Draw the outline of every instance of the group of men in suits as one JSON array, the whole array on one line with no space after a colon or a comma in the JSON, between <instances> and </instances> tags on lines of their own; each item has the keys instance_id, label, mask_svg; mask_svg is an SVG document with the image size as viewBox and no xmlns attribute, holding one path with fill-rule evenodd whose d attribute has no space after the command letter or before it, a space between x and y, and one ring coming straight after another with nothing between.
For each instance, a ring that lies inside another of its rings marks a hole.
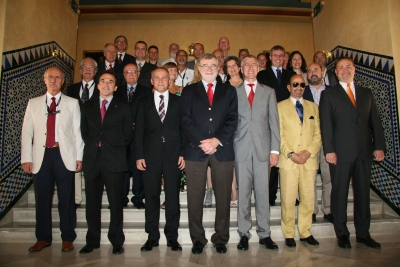
<instances>
[{"instance_id":1,"label":"group of men in suits","mask_svg":"<svg viewBox=\"0 0 400 267\"><path fill-rule=\"evenodd\" d=\"M135 43L135 57L126 53L128 41L125 36L116 36L114 44L109 43L104 46L105 61L98 64L92 58L86 58L80 62L81 82L68 87L66 96L60 93L65 77L60 69L53 67L45 71L44 80L47 87L46 95L30 100L25 114L21 140L21 162L24 171L33 175L37 208L36 244L29 251L39 251L52 244L50 212L52 189L57 185L63 246L62 251L72 251L75 237L76 215L75 209L81 200L81 169L85 173L87 234L86 243L79 253L89 253L100 246L101 224L101 200L105 185L111 217L108 235L114 254L124 253L123 208L129 203L130 177L133 177L132 191L134 196L131 200L137 209L145 208L147 240L141 249L146 252L159 245L160 190L161 176L165 179L166 202L166 224L164 230L169 246L174 251L183 250L178 241L179 210L179 184L181 170L186 169L190 237L193 243L192 253L200 255L208 242L202 222L207 167L211 167L213 187L216 201L215 232L210 239L218 253L226 253L229 236L230 201L233 172L235 167L239 189L238 218L239 250L248 250L251 225L251 197L253 188L256 201L257 235L260 243L268 249L279 249L271 238L270 221L270 206L275 204L278 185L278 166L280 174L282 217L282 229L287 247L295 247L294 209L297 193L300 197L298 224L300 240L312 245L318 245L310 230L315 214L315 177L320 164L327 173L327 161L332 182L332 198L330 211L322 211L333 224L341 247L350 248L346 209L349 180L353 178L354 192L359 200L355 204L355 221L357 241L376 248L381 246L369 236L369 180L372 160L380 161L384 159L385 141L378 111L371 91L354 85L355 65L350 58L338 59L335 70L339 83L331 77L324 60L317 51L314 63L309 66L307 76L310 86L306 87L303 77L283 69L285 49L275 45L270 51L271 67L259 72L258 59L250 55L244 57L240 63L244 82L235 88L222 82L220 71L222 59L229 49L229 41L223 36L219 44L222 50L216 50L214 54L204 54L204 46L197 44L198 55L197 59L201 80L185 87L181 98L168 92L169 75L167 70L146 62L147 45L143 40ZM179 50L182 63L186 72L187 55ZM325 188L326 194L330 195L330 188ZM323 204L329 201L326 195Z\"/></svg>"}]
</instances>

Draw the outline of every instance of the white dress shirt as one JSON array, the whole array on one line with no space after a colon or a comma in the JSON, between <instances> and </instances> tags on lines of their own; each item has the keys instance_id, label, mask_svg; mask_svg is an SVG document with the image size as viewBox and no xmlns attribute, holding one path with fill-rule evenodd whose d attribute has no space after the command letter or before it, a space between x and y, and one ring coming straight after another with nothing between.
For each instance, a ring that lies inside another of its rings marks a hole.
<instances>
[{"instance_id":1,"label":"white dress shirt","mask_svg":"<svg viewBox=\"0 0 400 267\"><path fill-rule=\"evenodd\" d=\"M320 100L322 91L326 90L325 85L323 85L318 89L315 88L311 85L309 85L311 92L313 96L314 102L315 104L319 105Z\"/></svg>"},{"instance_id":2,"label":"white dress shirt","mask_svg":"<svg viewBox=\"0 0 400 267\"><path fill-rule=\"evenodd\" d=\"M110 97L106 99L108 101L105 106L106 110L107 110L109 106L111 101L112 101L113 97L113 95L111 96ZM105 99L100 96L99 98L100 100L99 99L100 103L100 110L102 106L102 101Z\"/></svg>"},{"instance_id":3,"label":"white dress shirt","mask_svg":"<svg viewBox=\"0 0 400 267\"><path fill-rule=\"evenodd\" d=\"M356 96L354 83L353 80L350 84L350 87L353 93L354 97L355 101L356 100ZM346 95L347 93L347 83L346 83L339 81L339 83L345 91Z\"/></svg>"},{"instance_id":4,"label":"white dress shirt","mask_svg":"<svg viewBox=\"0 0 400 267\"><path fill-rule=\"evenodd\" d=\"M92 96L94 91L95 85L94 80L88 81L90 82L84 82L86 81L82 80L82 83L79 94L80 98L82 98L82 93L87 83L88 85L89 94L88 98L89 100Z\"/></svg>"},{"instance_id":5,"label":"white dress shirt","mask_svg":"<svg viewBox=\"0 0 400 267\"><path fill-rule=\"evenodd\" d=\"M118 53L117 58L118 61L121 54L121 59L123 62L124 58L124 57L126 53L124 52L122 53L118 52L117 55Z\"/></svg>"},{"instance_id":6,"label":"white dress shirt","mask_svg":"<svg viewBox=\"0 0 400 267\"><path fill-rule=\"evenodd\" d=\"M278 68L274 66L271 66L272 69L277 79L277 69L280 69L281 73L282 74L283 74L282 67Z\"/></svg>"},{"instance_id":7,"label":"white dress shirt","mask_svg":"<svg viewBox=\"0 0 400 267\"><path fill-rule=\"evenodd\" d=\"M163 93L162 94L155 90L154 93L154 100L156 108L157 113L158 113L160 104L160 99L161 101L160 95L163 95L164 97L164 104L165 116L167 113L169 98L169 92L168 90Z\"/></svg>"},{"instance_id":8,"label":"white dress shirt","mask_svg":"<svg viewBox=\"0 0 400 267\"><path fill-rule=\"evenodd\" d=\"M111 65L114 70L115 67L115 62L110 63L106 61L105 62L105 70L109 70L110 66Z\"/></svg>"}]
</instances>

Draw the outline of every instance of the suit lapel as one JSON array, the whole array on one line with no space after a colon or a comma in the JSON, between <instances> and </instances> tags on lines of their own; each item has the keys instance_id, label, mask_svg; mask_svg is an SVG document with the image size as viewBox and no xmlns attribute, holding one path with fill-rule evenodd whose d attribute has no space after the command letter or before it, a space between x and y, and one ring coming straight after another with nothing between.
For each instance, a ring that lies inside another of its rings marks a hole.
<instances>
[{"instance_id":1,"label":"suit lapel","mask_svg":"<svg viewBox=\"0 0 400 267\"><path fill-rule=\"evenodd\" d=\"M259 82L258 84L257 82L257 84L254 96L253 102L253 106L257 103L259 102L257 101L263 101L265 98L263 96L265 92L264 87L263 89Z\"/></svg>"},{"instance_id":2,"label":"suit lapel","mask_svg":"<svg viewBox=\"0 0 400 267\"><path fill-rule=\"evenodd\" d=\"M279 83L273 70L271 66L269 69L268 67L268 71L267 73L269 77L269 79L271 82L272 80L274 85L270 87L275 88L279 87Z\"/></svg>"},{"instance_id":3,"label":"suit lapel","mask_svg":"<svg viewBox=\"0 0 400 267\"><path fill-rule=\"evenodd\" d=\"M337 90L338 88L338 95L343 101L349 105L351 105L355 110L355 108L348 95L347 94L347 93L339 83ZM357 92L356 93L357 95Z\"/></svg>"},{"instance_id":4,"label":"suit lapel","mask_svg":"<svg viewBox=\"0 0 400 267\"><path fill-rule=\"evenodd\" d=\"M239 85L237 92L238 92L238 100L241 101L246 102L245 107L246 105L246 109L250 109L250 104L249 106L248 98L246 92L244 83L240 84L242 85Z\"/></svg>"},{"instance_id":5,"label":"suit lapel","mask_svg":"<svg viewBox=\"0 0 400 267\"><path fill-rule=\"evenodd\" d=\"M150 112L151 112L153 117L155 117L157 121L161 124L162 124L157 108L155 104L154 96L154 92L150 95L152 96L147 99L149 99L148 104L150 107ZM167 109L166 115L164 119L164 123L167 117L168 111ZM169 106L168 107L169 109Z\"/></svg>"},{"instance_id":6,"label":"suit lapel","mask_svg":"<svg viewBox=\"0 0 400 267\"><path fill-rule=\"evenodd\" d=\"M208 97L206 93L206 89L205 89L202 81L201 81L197 83L197 91L198 93L209 106L209 102ZM215 98L215 93L214 96ZM218 86L218 83L217 84ZM213 101L214 103L214 100Z\"/></svg>"}]
</instances>

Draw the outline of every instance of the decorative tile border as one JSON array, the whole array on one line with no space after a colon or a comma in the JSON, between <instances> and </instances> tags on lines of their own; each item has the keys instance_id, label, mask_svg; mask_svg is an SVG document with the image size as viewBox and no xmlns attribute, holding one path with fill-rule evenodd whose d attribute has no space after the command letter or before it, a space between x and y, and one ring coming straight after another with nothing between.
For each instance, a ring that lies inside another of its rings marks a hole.
<instances>
[{"instance_id":1,"label":"decorative tile border","mask_svg":"<svg viewBox=\"0 0 400 267\"><path fill-rule=\"evenodd\" d=\"M400 146L399 109L397 99L397 92L395 80L395 70L393 58L388 56L370 53L340 46L332 50L332 56L329 60L328 68L332 70L336 61L339 57L346 56L354 60L356 67L355 84L371 89L375 97L382 121L385 134L387 149L384 162L378 163L374 163L372 167L371 188L391 207L400 215Z\"/></svg>"}]
</instances>

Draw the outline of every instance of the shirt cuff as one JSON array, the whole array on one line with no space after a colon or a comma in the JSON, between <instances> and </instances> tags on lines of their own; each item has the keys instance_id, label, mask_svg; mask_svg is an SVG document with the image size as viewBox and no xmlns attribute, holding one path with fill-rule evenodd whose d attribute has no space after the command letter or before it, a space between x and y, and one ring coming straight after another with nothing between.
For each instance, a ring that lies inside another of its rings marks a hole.
<instances>
[{"instance_id":1,"label":"shirt cuff","mask_svg":"<svg viewBox=\"0 0 400 267\"><path fill-rule=\"evenodd\" d=\"M278 154L279 156L280 152L273 150L272 149L271 153L276 154Z\"/></svg>"}]
</instances>

